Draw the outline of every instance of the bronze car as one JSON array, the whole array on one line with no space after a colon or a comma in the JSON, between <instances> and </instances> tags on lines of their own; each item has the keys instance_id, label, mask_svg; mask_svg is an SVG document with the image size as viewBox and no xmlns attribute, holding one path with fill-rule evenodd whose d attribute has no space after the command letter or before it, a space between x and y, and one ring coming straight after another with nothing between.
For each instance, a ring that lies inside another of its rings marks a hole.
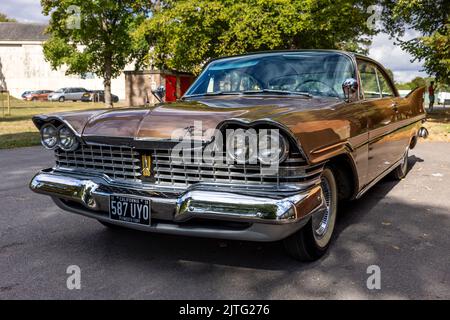
<instances>
[{"instance_id":1,"label":"bronze car","mask_svg":"<svg viewBox=\"0 0 450 320\"><path fill-rule=\"evenodd\" d=\"M43 145L55 153L56 165L42 171L33 178L30 186L33 191L51 196L60 208L98 220L106 226L182 235L257 241L272 241L283 240L289 253L299 260L314 260L323 255L330 244L335 226L338 202L359 198L378 181L389 173L397 179L402 179L408 171L408 151L416 145L418 137L428 135L421 125L424 120L423 97L424 89L416 89L402 99L386 71L380 64L364 56L347 52L320 50L257 53L220 59L210 62L182 99L174 103L164 103L148 108L87 111L36 116L32 119L41 132Z\"/></svg>"}]
</instances>

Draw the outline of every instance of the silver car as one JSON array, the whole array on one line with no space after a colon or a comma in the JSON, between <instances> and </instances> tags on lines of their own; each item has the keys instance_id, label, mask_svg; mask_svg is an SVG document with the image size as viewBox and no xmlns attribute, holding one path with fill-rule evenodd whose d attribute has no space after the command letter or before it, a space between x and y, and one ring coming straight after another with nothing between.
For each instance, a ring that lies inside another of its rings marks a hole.
<instances>
[{"instance_id":1,"label":"silver car","mask_svg":"<svg viewBox=\"0 0 450 320\"><path fill-rule=\"evenodd\" d=\"M67 100L78 101L80 101L85 93L89 91L84 88L75 87L73 88L63 88L56 91L47 97L51 101L56 101L63 102Z\"/></svg>"}]
</instances>

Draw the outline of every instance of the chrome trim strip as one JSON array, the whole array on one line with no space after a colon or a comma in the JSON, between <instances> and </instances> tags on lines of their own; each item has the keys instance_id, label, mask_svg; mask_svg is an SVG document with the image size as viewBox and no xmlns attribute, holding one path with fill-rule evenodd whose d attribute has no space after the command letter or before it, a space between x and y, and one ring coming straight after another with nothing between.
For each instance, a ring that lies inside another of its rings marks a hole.
<instances>
[{"instance_id":1,"label":"chrome trim strip","mask_svg":"<svg viewBox=\"0 0 450 320\"><path fill-rule=\"evenodd\" d=\"M412 118L410 118L394 122L389 124L389 125L369 130L369 143L380 140L384 137L404 128L415 124L418 122L423 120L427 116L423 115L419 115ZM370 135L375 134L372 136ZM379 131L380 133L377 132Z\"/></svg>"},{"instance_id":2,"label":"chrome trim strip","mask_svg":"<svg viewBox=\"0 0 450 320\"><path fill-rule=\"evenodd\" d=\"M377 177L369 183L356 195L355 199L359 199L360 198L377 183L386 176L390 173L397 168L397 166L401 164L402 159L401 159L396 162Z\"/></svg>"}]
</instances>

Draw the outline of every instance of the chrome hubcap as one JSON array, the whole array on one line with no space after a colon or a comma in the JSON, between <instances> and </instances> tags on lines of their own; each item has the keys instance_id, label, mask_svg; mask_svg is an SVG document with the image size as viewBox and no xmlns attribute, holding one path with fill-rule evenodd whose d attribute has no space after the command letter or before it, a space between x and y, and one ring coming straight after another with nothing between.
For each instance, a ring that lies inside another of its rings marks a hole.
<instances>
[{"instance_id":1,"label":"chrome hubcap","mask_svg":"<svg viewBox=\"0 0 450 320\"><path fill-rule=\"evenodd\" d=\"M321 184L322 189L325 202L326 206L326 210L319 212L312 217L312 224L315 237L319 239L323 237L327 232L329 227L331 214L332 196L331 189L328 180L322 177Z\"/></svg>"}]
</instances>

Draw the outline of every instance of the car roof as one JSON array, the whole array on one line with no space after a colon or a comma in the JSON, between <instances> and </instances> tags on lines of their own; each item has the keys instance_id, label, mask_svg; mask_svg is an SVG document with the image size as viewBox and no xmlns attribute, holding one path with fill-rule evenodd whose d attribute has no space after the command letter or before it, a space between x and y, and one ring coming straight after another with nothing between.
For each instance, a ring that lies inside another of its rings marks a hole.
<instances>
[{"instance_id":1,"label":"car roof","mask_svg":"<svg viewBox=\"0 0 450 320\"><path fill-rule=\"evenodd\" d=\"M254 56L263 56L261 57L267 56L267 57L271 56L275 56L285 54L305 53L310 52L325 53L335 53L344 55L353 58L357 55L362 57L366 57L363 55L352 52L340 50L326 49L292 49L290 50L275 50L263 51L251 52L243 54L237 55L227 56L221 57L208 61L208 63L218 60L223 60L235 58L239 57Z\"/></svg>"}]
</instances>

